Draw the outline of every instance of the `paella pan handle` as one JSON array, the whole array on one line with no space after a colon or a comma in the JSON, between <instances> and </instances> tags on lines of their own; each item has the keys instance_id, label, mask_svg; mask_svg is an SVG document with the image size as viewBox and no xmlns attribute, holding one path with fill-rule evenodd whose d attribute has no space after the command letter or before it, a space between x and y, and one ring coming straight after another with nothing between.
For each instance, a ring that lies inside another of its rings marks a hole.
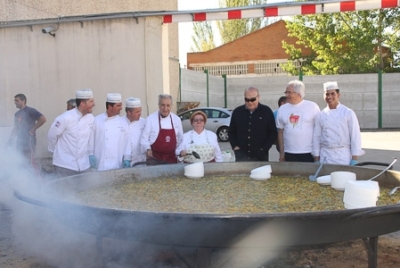
<instances>
[{"instance_id":1,"label":"paella pan handle","mask_svg":"<svg viewBox=\"0 0 400 268\"><path fill-rule=\"evenodd\" d=\"M364 166L371 165L380 166L384 166L386 167L390 165L389 163L377 162L361 162L359 163L358 163L354 166ZM391 169L389 170L393 169L393 167L392 165L389 169Z\"/></svg>"},{"instance_id":2,"label":"paella pan handle","mask_svg":"<svg viewBox=\"0 0 400 268\"><path fill-rule=\"evenodd\" d=\"M139 162L135 162L132 166L133 167L135 167L139 165L146 165L147 161L143 161Z\"/></svg>"},{"instance_id":3,"label":"paella pan handle","mask_svg":"<svg viewBox=\"0 0 400 268\"><path fill-rule=\"evenodd\" d=\"M49 204L45 202L41 201L37 199L30 198L26 196L22 195L17 191L14 191L14 196L18 199L27 203L28 203L39 206L45 207L49 207Z\"/></svg>"},{"instance_id":4,"label":"paella pan handle","mask_svg":"<svg viewBox=\"0 0 400 268\"><path fill-rule=\"evenodd\" d=\"M353 214L344 219L346 221L360 220L364 220L370 218L378 217L386 215L400 213L400 205L399 203L397 204L388 206L373 208L367 211L365 211Z\"/></svg>"},{"instance_id":5,"label":"paella pan handle","mask_svg":"<svg viewBox=\"0 0 400 268\"><path fill-rule=\"evenodd\" d=\"M147 158L146 161L137 162L132 165L132 167L134 167L140 165L145 165L149 166L165 164L169 164L168 162L161 160L159 160L153 157L149 158Z\"/></svg>"}]
</instances>

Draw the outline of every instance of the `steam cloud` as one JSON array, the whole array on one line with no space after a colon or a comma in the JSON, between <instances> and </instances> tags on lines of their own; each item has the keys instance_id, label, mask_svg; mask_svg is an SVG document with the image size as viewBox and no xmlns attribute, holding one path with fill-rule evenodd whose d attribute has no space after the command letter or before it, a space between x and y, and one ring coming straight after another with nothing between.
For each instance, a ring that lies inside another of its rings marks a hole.
<instances>
[{"instance_id":1,"label":"steam cloud","mask_svg":"<svg viewBox=\"0 0 400 268\"><path fill-rule=\"evenodd\" d=\"M0 151L0 160L2 172L0 176L0 202L11 210L11 215L13 243L14 248L25 252L28 256L32 256L40 263L57 267L155 267L178 267L195 265L196 254L196 248L185 248L160 246L108 238L98 238L93 235L69 228L61 223L54 212L57 208L44 207L22 201L14 196L14 191L33 200L46 200L42 190L45 184L55 179L51 174L38 176L37 172L33 169L28 161L13 151L8 149ZM265 244L259 239L269 239L276 249L281 243L285 244L290 235L286 232L289 228L271 224L267 229L263 226L255 227L247 233L241 235L233 242L231 250L218 250L214 252L213 263L220 263L228 265L234 264L238 259L245 263L247 267L259 267L273 259L277 256L277 251L257 248L257 244ZM169 263L163 262L166 254L182 261ZM155 228L160 228L159 223L148 222L146 230L151 230ZM181 254L192 257L192 263L183 259ZM256 245L255 249L249 250L242 245ZM114 222L115 226L127 224L122 222Z\"/></svg>"},{"instance_id":2,"label":"steam cloud","mask_svg":"<svg viewBox=\"0 0 400 268\"><path fill-rule=\"evenodd\" d=\"M42 199L42 186L48 181L55 179L50 175L43 177L38 175L29 161L12 149L7 147L1 144L2 149L0 153L1 172L0 179L0 202L6 209L10 210L10 214L12 237L12 246L14 250L23 252L28 256L34 257L39 264L53 265L57 267L95 267L93 260L96 255L96 251L95 238L87 234L78 233L60 224L54 217L50 210L46 208L24 202L15 198L14 191L33 199ZM3 136L0 140L6 140Z\"/></svg>"}]
</instances>

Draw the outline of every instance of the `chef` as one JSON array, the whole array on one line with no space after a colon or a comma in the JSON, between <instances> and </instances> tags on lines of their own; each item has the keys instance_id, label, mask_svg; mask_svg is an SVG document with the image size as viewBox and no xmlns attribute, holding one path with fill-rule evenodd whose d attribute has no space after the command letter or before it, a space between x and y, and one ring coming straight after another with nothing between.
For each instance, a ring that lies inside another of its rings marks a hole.
<instances>
[{"instance_id":1,"label":"chef","mask_svg":"<svg viewBox=\"0 0 400 268\"><path fill-rule=\"evenodd\" d=\"M132 166L132 164L139 162L143 162L147 159L145 153L141 151L140 141L145 124L145 119L141 115L142 111L141 100L137 98L130 97L125 100L125 113L126 111L125 122L128 127L128 144L124 157L124 168L128 168Z\"/></svg>"},{"instance_id":2,"label":"chef","mask_svg":"<svg viewBox=\"0 0 400 268\"><path fill-rule=\"evenodd\" d=\"M93 154L93 144L88 143L93 136L94 118L92 114L92 110L95 105L92 90L88 88L76 91L76 108L67 111L57 117L49 129L47 137L48 139L48 150L53 153L53 157L52 161L55 168L55 173L60 177L74 175L89 170L90 166L89 158L90 154Z\"/></svg>"},{"instance_id":3,"label":"chef","mask_svg":"<svg viewBox=\"0 0 400 268\"><path fill-rule=\"evenodd\" d=\"M146 125L142 134L141 143L142 152L146 152L147 160L153 160L156 164L169 163L177 163L177 157L175 153L176 148L178 148L183 136L183 132L181 120L179 117L171 112L172 104L172 96L167 94L159 94L158 100L159 110L149 115L146 119Z\"/></svg>"},{"instance_id":4,"label":"chef","mask_svg":"<svg viewBox=\"0 0 400 268\"><path fill-rule=\"evenodd\" d=\"M356 165L357 163L358 156L365 154L361 147L361 137L359 123L356 115L354 111L339 102L340 94L338 84L337 82L327 82L323 84L324 92L324 99L328 106L318 114L315 120L315 125L313 137L313 154L316 161L322 161L328 164Z\"/></svg>"},{"instance_id":5,"label":"chef","mask_svg":"<svg viewBox=\"0 0 400 268\"><path fill-rule=\"evenodd\" d=\"M123 158L128 141L128 128L124 118L119 116L122 106L121 94L115 93L107 93L106 108L106 112L95 117L94 140L94 153L95 159L92 160L91 165L100 171L105 170L117 169L122 168Z\"/></svg>"}]
</instances>

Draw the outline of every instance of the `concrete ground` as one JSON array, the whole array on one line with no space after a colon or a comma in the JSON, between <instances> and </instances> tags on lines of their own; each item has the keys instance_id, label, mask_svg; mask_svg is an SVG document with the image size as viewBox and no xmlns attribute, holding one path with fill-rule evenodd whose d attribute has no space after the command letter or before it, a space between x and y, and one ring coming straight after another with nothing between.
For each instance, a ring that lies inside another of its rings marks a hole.
<instances>
[{"instance_id":1,"label":"concrete ground","mask_svg":"<svg viewBox=\"0 0 400 268\"><path fill-rule=\"evenodd\" d=\"M361 156L358 161L359 163L364 162L378 162L390 164L395 157L399 160L393 165L393 170L400 170L400 130L396 130L390 131L386 130L384 131L364 131L361 133L362 139L362 147L365 152L365 155ZM279 155L274 145L270 151L270 155L269 157L270 161L278 161ZM231 150L229 142L221 142L219 144L222 151ZM373 167L379 167L377 166L370 166ZM385 168L383 165L381 168Z\"/></svg>"}]
</instances>

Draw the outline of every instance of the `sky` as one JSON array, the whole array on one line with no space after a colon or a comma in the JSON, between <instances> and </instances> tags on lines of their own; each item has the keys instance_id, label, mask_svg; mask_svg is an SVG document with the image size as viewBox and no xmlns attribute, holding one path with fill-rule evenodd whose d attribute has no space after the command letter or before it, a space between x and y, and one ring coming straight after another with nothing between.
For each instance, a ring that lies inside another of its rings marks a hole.
<instances>
[{"instance_id":1,"label":"sky","mask_svg":"<svg viewBox=\"0 0 400 268\"><path fill-rule=\"evenodd\" d=\"M178 24L179 32L179 59L181 67L185 67L187 61L187 57L186 53L191 52L191 48L193 45L192 41L193 29L193 22L184 22ZM191 10L206 9L219 8L219 0L203 0L199 1L195 0L178 0L178 10Z\"/></svg>"},{"instance_id":2,"label":"sky","mask_svg":"<svg viewBox=\"0 0 400 268\"><path fill-rule=\"evenodd\" d=\"M179 32L179 61L182 68L185 68L187 61L187 53L191 52L191 47L193 47L192 37L193 33L193 22L183 22L178 24ZM201 1L193 0L178 0L178 10L189 10L210 9L219 8L219 0L199 0ZM267 3L282 2L290 2L290 0L272 0ZM215 40L217 46L220 45L220 40L218 36L214 36Z\"/></svg>"}]
</instances>

